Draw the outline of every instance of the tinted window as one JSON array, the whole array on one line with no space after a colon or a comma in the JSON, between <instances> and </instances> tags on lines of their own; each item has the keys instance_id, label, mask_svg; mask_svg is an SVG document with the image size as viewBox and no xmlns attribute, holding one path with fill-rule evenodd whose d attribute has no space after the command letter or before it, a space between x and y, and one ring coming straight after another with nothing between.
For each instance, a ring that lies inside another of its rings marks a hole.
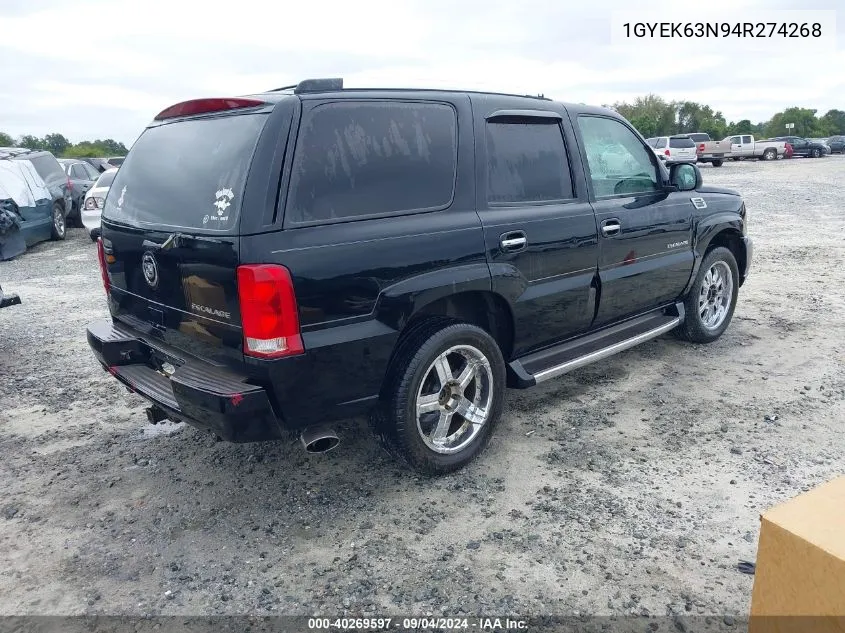
<instances>
[{"instance_id":1,"label":"tinted window","mask_svg":"<svg viewBox=\"0 0 845 633\"><path fill-rule=\"evenodd\" d=\"M453 197L457 160L457 122L453 107L444 104L400 102L345 102L319 105L306 117L296 146L286 219L296 224L445 208Z\"/></svg>"},{"instance_id":2,"label":"tinted window","mask_svg":"<svg viewBox=\"0 0 845 633\"><path fill-rule=\"evenodd\" d=\"M752 137L750 136L742 136L742 141L744 144L748 144L752 142Z\"/></svg>"},{"instance_id":3,"label":"tinted window","mask_svg":"<svg viewBox=\"0 0 845 633\"><path fill-rule=\"evenodd\" d=\"M487 170L487 200L493 203L538 202L571 199L573 195L572 182L561 129L557 119L541 120L531 119L490 121L486 129L488 161Z\"/></svg>"},{"instance_id":4,"label":"tinted window","mask_svg":"<svg viewBox=\"0 0 845 633\"><path fill-rule=\"evenodd\" d=\"M66 175L59 163L52 155L44 154L34 157L27 157L31 162L42 179L46 181L53 181L59 179L65 179Z\"/></svg>"},{"instance_id":5,"label":"tinted window","mask_svg":"<svg viewBox=\"0 0 845 633\"><path fill-rule=\"evenodd\" d=\"M661 149L666 147L667 139L664 137L662 137L658 139L654 148Z\"/></svg>"},{"instance_id":6,"label":"tinted window","mask_svg":"<svg viewBox=\"0 0 845 633\"><path fill-rule=\"evenodd\" d=\"M260 114L245 114L211 118L187 120L148 128L136 142L113 182L114 194L107 197L103 213L104 218L135 226L149 226L231 232L236 226L245 181L255 146L267 116Z\"/></svg>"},{"instance_id":7,"label":"tinted window","mask_svg":"<svg viewBox=\"0 0 845 633\"><path fill-rule=\"evenodd\" d=\"M711 139L708 134L702 133L693 133L688 136L696 143L709 142Z\"/></svg>"},{"instance_id":8,"label":"tinted window","mask_svg":"<svg viewBox=\"0 0 845 633\"><path fill-rule=\"evenodd\" d=\"M590 175L596 197L626 194L628 195L652 192L659 188L658 174L654 154L642 142L638 136L620 121L608 118L591 116L580 116L578 120L587 156Z\"/></svg>"},{"instance_id":9,"label":"tinted window","mask_svg":"<svg viewBox=\"0 0 845 633\"><path fill-rule=\"evenodd\" d=\"M654 148L656 145L658 139L656 138L649 138L645 140L649 145L650 146Z\"/></svg>"},{"instance_id":10,"label":"tinted window","mask_svg":"<svg viewBox=\"0 0 845 633\"><path fill-rule=\"evenodd\" d=\"M106 187L110 187L114 180L117 173L117 171L109 171L100 175L96 182L94 186L96 188Z\"/></svg>"},{"instance_id":11,"label":"tinted window","mask_svg":"<svg viewBox=\"0 0 845 633\"><path fill-rule=\"evenodd\" d=\"M114 158L110 158L107 162L113 166L121 166L124 161L124 157L115 157Z\"/></svg>"},{"instance_id":12,"label":"tinted window","mask_svg":"<svg viewBox=\"0 0 845 633\"><path fill-rule=\"evenodd\" d=\"M669 148L691 148L695 147L695 142L691 138L684 137L680 138L669 138Z\"/></svg>"}]
</instances>

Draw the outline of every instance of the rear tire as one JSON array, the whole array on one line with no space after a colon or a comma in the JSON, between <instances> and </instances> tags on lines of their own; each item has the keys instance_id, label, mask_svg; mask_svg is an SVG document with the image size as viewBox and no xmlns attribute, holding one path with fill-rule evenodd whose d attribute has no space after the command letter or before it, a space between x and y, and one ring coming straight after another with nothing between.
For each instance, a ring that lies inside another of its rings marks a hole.
<instances>
[{"instance_id":1,"label":"rear tire","mask_svg":"<svg viewBox=\"0 0 845 633\"><path fill-rule=\"evenodd\" d=\"M719 338L730 324L737 300L739 275L735 257L729 249L722 247L716 247L707 253L701 264L694 283L684 302L685 312L685 321L675 330L680 338L696 343L710 343Z\"/></svg>"},{"instance_id":2,"label":"rear tire","mask_svg":"<svg viewBox=\"0 0 845 633\"><path fill-rule=\"evenodd\" d=\"M813 158L817 158L821 157L821 151L818 149L813 149L811 153L811 157Z\"/></svg>"},{"instance_id":3,"label":"rear tire","mask_svg":"<svg viewBox=\"0 0 845 633\"><path fill-rule=\"evenodd\" d=\"M774 160L777 158L777 151L774 149L769 149L765 150L763 154L763 160L769 161Z\"/></svg>"},{"instance_id":4,"label":"rear tire","mask_svg":"<svg viewBox=\"0 0 845 633\"><path fill-rule=\"evenodd\" d=\"M723 161L721 160L714 160L712 163L713 167L720 167L723 165Z\"/></svg>"},{"instance_id":5,"label":"rear tire","mask_svg":"<svg viewBox=\"0 0 845 633\"><path fill-rule=\"evenodd\" d=\"M56 240L64 240L66 235L66 226L64 208L58 202L53 204L52 218L51 239Z\"/></svg>"},{"instance_id":6,"label":"rear tire","mask_svg":"<svg viewBox=\"0 0 845 633\"><path fill-rule=\"evenodd\" d=\"M374 426L390 452L402 458L418 471L430 475L440 475L460 469L480 454L487 445L502 412L506 376L505 363L496 341L485 331L475 326L450 320L436 318L418 325L404 336L389 369L381 403L373 417Z\"/></svg>"}]
</instances>

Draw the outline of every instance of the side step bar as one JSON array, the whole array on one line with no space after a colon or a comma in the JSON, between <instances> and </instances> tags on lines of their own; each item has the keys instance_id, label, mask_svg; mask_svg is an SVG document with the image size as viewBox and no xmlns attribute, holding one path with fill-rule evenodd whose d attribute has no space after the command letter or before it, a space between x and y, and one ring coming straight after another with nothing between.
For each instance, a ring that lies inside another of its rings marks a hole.
<instances>
[{"instance_id":1,"label":"side step bar","mask_svg":"<svg viewBox=\"0 0 845 633\"><path fill-rule=\"evenodd\" d=\"M564 342L552 347L538 351L511 362L509 366L517 388L526 388L611 356L668 332L683 322L685 314L683 304L679 303L672 307L651 312L599 331Z\"/></svg>"}]
</instances>

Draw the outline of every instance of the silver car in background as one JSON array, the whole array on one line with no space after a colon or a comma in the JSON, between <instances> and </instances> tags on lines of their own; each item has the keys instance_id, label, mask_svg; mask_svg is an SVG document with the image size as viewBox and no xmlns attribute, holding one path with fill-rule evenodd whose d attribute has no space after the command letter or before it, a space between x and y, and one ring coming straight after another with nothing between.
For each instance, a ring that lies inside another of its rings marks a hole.
<instances>
[{"instance_id":1,"label":"silver car in background","mask_svg":"<svg viewBox=\"0 0 845 633\"><path fill-rule=\"evenodd\" d=\"M101 214L107 194L119 168L111 168L102 173L92 187L86 192L81 214L82 223L84 227L88 232L90 237L94 242L99 237L101 222Z\"/></svg>"},{"instance_id":2,"label":"silver car in background","mask_svg":"<svg viewBox=\"0 0 845 633\"><path fill-rule=\"evenodd\" d=\"M695 141L687 135L674 135L649 138L646 141L658 157L668 165L679 163L697 163L697 151Z\"/></svg>"}]
</instances>

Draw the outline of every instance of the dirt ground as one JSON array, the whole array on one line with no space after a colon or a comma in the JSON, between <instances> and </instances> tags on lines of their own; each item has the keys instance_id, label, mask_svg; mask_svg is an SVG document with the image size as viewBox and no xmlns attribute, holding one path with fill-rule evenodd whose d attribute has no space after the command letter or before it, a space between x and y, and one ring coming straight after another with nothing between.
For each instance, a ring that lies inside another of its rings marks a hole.
<instances>
[{"instance_id":1,"label":"dirt ground","mask_svg":"<svg viewBox=\"0 0 845 633\"><path fill-rule=\"evenodd\" d=\"M85 340L85 324L107 314L94 246L81 229L71 230L66 242L40 244L15 261L0 263L0 284L20 294L24 303L0 313L0 614L438 614L557 614L746 615L754 577L738 572L737 562L755 559L761 511L845 471L845 376L842 341L845 328L845 155L817 160L727 163L723 168L702 167L706 183L736 188L745 195L756 249L752 275L741 291L733 324L717 343L699 347L665 337L528 391L509 391L505 416L487 452L463 472L435 480L420 478L398 465L377 446L363 421L341 423L342 446L326 456L306 456L296 438L274 444L232 445L184 425L147 425L142 402L96 365Z\"/></svg>"}]
</instances>

